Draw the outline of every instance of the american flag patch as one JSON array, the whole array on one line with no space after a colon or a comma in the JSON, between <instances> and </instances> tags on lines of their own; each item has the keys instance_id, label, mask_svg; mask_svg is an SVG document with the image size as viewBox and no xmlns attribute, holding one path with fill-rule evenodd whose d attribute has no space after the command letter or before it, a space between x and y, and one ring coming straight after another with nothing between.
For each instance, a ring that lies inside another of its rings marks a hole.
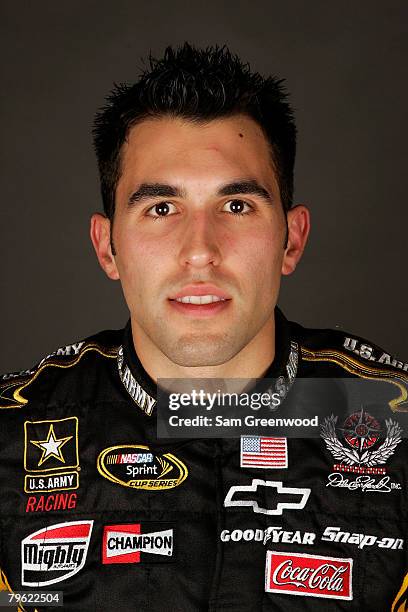
<instances>
[{"instance_id":1,"label":"american flag patch","mask_svg":"<svg viewBox=\"0 0 408 612\"><path fill-rule=\"evenodd\" d=\"M288 468L287 438L277 437L253 436L241 436L241 440L240 467L267 468L271 469L276 468Z\"/></svg>"}]
</instances>

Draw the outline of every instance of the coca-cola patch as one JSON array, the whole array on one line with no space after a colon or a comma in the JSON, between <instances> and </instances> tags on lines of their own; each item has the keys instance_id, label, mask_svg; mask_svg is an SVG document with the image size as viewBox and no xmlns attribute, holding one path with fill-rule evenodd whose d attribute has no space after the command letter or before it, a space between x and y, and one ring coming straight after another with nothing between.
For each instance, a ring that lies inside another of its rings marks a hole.
<instances>
[{"instance_id":1,"label":"coca-cola patch","mask_svg":"<svg viewBox=\"0 0 408 612\"><path fill-rule=\"evenodd\" d=\"M345 558L336 558L305 554L268 551L266 557L265 592L346 600L352 600L352 570L353 560Z\"/></svg>"}]
</instances>

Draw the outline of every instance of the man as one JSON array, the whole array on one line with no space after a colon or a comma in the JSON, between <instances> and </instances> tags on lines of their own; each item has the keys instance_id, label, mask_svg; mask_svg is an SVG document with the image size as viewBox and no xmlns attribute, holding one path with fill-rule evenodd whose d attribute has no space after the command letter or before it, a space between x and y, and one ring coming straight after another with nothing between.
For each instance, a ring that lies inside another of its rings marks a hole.
<instances>
[{"instance_id":1,"label":"man","mask_svg":"<svg viewBox=\"0 0 408 612\"><path fill-rule=\"evenodd\" d=\"M1 468L3 477L1 555L3 587L10 591L63 591L65 610L378 610L405 610L406 450L401 417L406 406L407 365L372 344L337 331L308 330L287 321L276 307L281 275L293 273L302 255L309 232L309 210L292 205L295 128L293 117L280 81L253 73L226 49L197 50L187 44L175 51L169 48L161 60L155 60L135 85L117 87L96 119L94 131L105 213L92 216L91 236L100 264L110 278L121 282L131 319L123 332L105 332L57 350L31 370L4 376L1 388L2 421ZM157 379L252 379L271 380L276 415L319 413L319 433L316 439L267 435L263 431L232 438L196 435L165 440L157 436ZM374 401L355 403L358 394L348 381L375 381ZM324 402L314 389L310 397L301 380L324 379ZM345 414L341 421L331 413L336 403ZM40 609L46 598L26 602ZM374 412L378 405L386 409L386 418Z\"/></svg>"}]
</instances>

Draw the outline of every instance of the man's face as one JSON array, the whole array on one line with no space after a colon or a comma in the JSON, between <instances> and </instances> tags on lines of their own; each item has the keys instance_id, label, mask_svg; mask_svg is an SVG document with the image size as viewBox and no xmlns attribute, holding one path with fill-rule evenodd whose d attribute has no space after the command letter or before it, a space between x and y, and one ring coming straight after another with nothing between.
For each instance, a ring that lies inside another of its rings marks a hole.
<instances>
[{"instance_id":1,"label":"man's face","mask_svg":"<svg viewBox=\"0 0 408 612\"><path fill-rule=\"evenodd\" d=\"M260 334L270 333L284 263L286 223L268 143L258 125L246 116L239 115L198 125L179 118L162 118L145 120L132 129L122 151L121 175L117 189L112 238L116 254L109 276L120 279L130 312L135 343L150 342L174 363L184 366L218 365L229 361Z\"/></svg>"}]
</instances>

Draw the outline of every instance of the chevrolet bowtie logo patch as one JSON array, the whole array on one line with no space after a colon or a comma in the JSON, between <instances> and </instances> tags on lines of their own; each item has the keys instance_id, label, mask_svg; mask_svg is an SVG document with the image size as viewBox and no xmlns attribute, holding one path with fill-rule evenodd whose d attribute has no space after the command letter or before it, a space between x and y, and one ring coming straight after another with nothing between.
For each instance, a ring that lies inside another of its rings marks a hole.
<instances>
[{"instance_id":1,"label":"chevrolet bowtie logo patch","mask_svg":"<svg viewBox=\"0 0 408 612\"><path fill-rule=\"evenodd\" d=\"M304 508L310 495L311 489L307 488L285 487L282 482L274 481L266 481L258 479L253 479L251 485L233 486L230 489L224 501L224 507L251 507L254 513L259 513L269 515L282 515L285 509L300 510ZM268 499L268 493L272 493L271 497L277 500L269 507L264 507L258 503L257 498L261 500ZM285 495L286 499L280 497Z\"/></svg>"}]
</instances>

